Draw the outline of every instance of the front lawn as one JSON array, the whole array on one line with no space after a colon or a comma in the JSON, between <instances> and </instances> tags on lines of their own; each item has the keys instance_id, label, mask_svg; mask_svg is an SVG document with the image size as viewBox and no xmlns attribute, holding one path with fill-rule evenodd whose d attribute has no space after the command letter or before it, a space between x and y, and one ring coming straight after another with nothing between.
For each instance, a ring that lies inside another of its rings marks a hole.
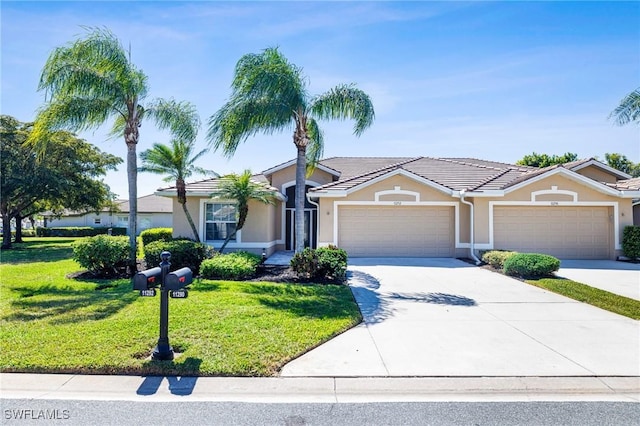
<instances>
[{"instance_id":1,"label":"front lawn","mask_svg":"<svg viewBox=\"0 0 640 426\"><path fill-rule=\"evenodd\" d=\"M74 280L66 276L79 270L78 265L70 259L72 238L33 238L11 250L1 252L0 278L0 370L6 372L49 372L64 373L214 375L263 376L274 375L284 363L360 322L360 314L348 287L203 280L196 280L187 299L170 299L169 330L170 342L179 356L172 362L151 362L148 358L158 339L159 296L145 299L132 290L131 280Z\"/></svg>"},{"instance_id":2,"label":"front lawn","mask_svg":"<svg viewBox=\"0 0 640 426\"><path fill-rule=\"evenodd\" d=\"M535 280L524 280L529 284L552 291L570 298L634 319L640 319L640 301L622 296L570 280L562 278L543 278Z\"/></svg>"}]
</instances>

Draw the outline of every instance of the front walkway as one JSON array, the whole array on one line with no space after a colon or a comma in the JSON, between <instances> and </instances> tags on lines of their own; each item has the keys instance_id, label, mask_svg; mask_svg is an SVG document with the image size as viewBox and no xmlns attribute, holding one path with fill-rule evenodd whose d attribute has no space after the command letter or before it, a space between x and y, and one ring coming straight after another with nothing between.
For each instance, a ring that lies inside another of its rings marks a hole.
<instances>
[{"instance_id":1,"label":"front walkway","mask_svg":"<svg viewBox=\"0 0 640 426\"><path fill-rule=\"evenodd\" d=\"M269 256L264 263L265 265L282 266L289 266L294 253L293 251L278 251Z\"/></svg>"},{"instance_id":2,"label":"front walkway","mask_svg":"<svg viewBox=\"0 0 640 426\"><path fill-rule=\"evenodd\" d=\"M640 323L635 321L454 259L350 259L349 283L363 314L364 322L284 366L281 376L309 376L332 377L376 376L474 377L486 376L640 376Z\"/></svg>"}]
</instances>

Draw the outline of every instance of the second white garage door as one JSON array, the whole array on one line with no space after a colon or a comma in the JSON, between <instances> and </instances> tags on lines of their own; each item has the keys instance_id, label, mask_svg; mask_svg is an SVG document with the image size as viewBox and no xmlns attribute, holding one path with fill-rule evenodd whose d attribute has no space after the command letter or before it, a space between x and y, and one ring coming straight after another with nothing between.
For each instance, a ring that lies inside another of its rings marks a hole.
<instances>
[{"instance_id":1,"label":"second white garage door","mask_svg":"<svg viewBox=\"0 0 640 426\"><path fill-rule=\"evenodd\" d=\"M609 218L609 207L545 207L515 206L511 207L497 206L494 209L494 248L499 249L515 250L521 252L533 252L549 254L562 259L610 259L612 234Z\"/></svg>"},{"instance_id":2,"label":"second white garage door","mask_svg":"<svg viewBox=\"0 0 640 426\"><path fill-rule=\"evenodd\" d=\"M338 210L338 245L347 251L350 256L363 257L452 257L454 253L454 208L446 206L425 207L421 206L340 206Z\"/></svg>"}]
</instances>

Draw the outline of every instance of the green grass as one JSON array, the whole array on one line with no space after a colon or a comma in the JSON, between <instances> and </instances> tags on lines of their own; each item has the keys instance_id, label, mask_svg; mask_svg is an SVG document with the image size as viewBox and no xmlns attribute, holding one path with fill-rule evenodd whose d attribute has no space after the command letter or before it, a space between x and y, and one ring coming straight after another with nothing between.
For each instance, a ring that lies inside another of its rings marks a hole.
<instances>
[{"instance_id":1,"label":"green grass","mask_svg":"<svg viewBox=\"0 0 640 426\"><path fill-rule=\"evenodd\" d=\"M143 298L131 289L131 280L77 280L66 277L80 269L71 257L71 238L30 238L12 250L1 252L0 282L0 370L6 372L92 373L99 374L147 374L265 376L273 375L288 361L358 323L362 318L347 286L327 286L200 280L196 280L187 299L170 299L169 336L171 344L180 355L173 361L152 361L148 358L158 339L159 297Z\"/></svg>"},{"instance_id":2,"label":"green grass","mask_svg":"<svg viewBox=\"0 0 640 426\"><path fill-rule=\"evenodd\" d=\"M561 278L544 278L536 280L524 280L529 284L546 289L570 298L637 320L640 319L640 301L622 296L570 280Z\"/></svg>"}]
</instances>

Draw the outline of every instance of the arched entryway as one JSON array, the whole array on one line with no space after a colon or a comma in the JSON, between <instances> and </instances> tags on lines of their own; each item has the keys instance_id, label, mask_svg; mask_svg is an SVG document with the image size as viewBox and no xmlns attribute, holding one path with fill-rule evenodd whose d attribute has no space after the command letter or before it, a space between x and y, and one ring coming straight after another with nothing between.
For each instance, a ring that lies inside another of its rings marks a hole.
<instances>
[{"instance_id":1,"label":"arched entryway","mask_svg":"<svg viewBox=\"0 0 640 426\"><path fill-rule=\"evenodd\" d=\"M286 188L285 193L287 200L285 210L285 244L286 250L295 250L295 185ZM317 248L317 207L311 203L305 197L304 218L304 247ZM305 194L313 186L305 185Z\"/></svg>"}]
</instances>

